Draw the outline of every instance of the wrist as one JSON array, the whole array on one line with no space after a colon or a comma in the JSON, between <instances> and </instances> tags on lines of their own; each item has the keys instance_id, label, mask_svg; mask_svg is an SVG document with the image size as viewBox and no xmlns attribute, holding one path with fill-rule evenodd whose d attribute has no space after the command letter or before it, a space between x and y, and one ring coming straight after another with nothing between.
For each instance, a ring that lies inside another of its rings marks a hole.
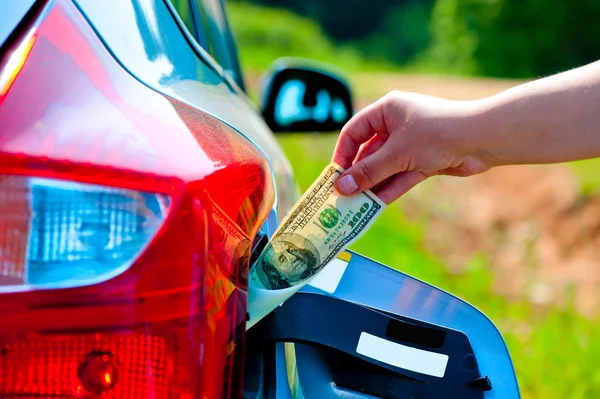
<instances>
[{"instance_id":1,"label":"wrist","mask_svg":"<svg viewBox=\"0 0 600 399\"><path fill-rule=\"evenodd\" d=\"M511 159L510 126L511 118L503 117L503 108L498 98L492 97L484 99L469 101L469 110L465 119L463 130L465 138L465 147L466 155L476 158L480 162L488 169L493 167L511 164L515 162Z\"/></svg>"},{"instance_id":2,"label":"wrist","mask_svg":"<svg viewBox=\"0 0 600 399\"><path fill-rule=\"evenodd\" d=\"M495 118L493 110L495 108L486 100L474 100L470 101L462 101L456 102L447 125L450 128L448 132L450 140L449 145L453 152L461 161L470 160L482 165L483 170L488 169L492 167L501 165L502 163L495 154L496 144L499 140L498 137L502 135L498 124L491 121Z\"/></svg>"}]
</instances>

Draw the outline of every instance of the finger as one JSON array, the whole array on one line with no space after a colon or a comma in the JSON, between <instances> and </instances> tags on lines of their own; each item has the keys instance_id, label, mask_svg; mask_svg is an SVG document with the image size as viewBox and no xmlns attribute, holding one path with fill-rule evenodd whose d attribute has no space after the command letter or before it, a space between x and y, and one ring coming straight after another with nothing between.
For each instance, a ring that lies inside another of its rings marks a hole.
<instances>
[{"instance_id":1,"label":"finger","mask_svg":"<svg viewBox=\"0 0 600 399\"><path fill-rule=\"evenodd\" d=\"M356 163L344 172L340 178L336 181L336 188L339 193L343 195L350 195L354 193L363 191L371 188L388 177L398 172L396 165L397 157L392 146L386 143L379 150Z\"/></svg>"},{"instance_id":2,"label":"finger","mask_svg":"<svg viewBox=\"0 0 600 399\"><path fill-rule=\"evenodd\" d=\"M367 142L361 146L355 159L353 164L358 162L362 160L371 155L380 149L386 141L388 139L380 135L376 135Z\"/></svg>"},{"instance_id":3,"label":"finger","mask_svg":"<svg viewBox=\"0 0 600 399\"><path fill-rule=\"evenodd\" d=\"M384 203L389 204L399 198L415 186L429 177L425 174L418 171L408 171L396 174L391 181L376 192L374 192Z\"/></svg>"},{"instance_id":4,"label":"finger","mask_svg":"<svg viewBox=\"0 0 600 399\"><path fill-rule=\"evenodd\" d=\"M387 134L381 104L381 100L370 105L359 112L344 126L338 138L333 154L332 161L346 169L351 166L356 157L361 145L377 134Z\"/></svg>"}]
</instances>

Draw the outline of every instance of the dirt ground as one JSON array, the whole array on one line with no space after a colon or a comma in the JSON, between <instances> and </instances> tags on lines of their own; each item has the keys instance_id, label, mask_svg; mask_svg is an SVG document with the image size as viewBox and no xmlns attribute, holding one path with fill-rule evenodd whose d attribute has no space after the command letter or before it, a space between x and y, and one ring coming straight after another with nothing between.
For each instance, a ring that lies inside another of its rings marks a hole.
<instances>
[{"instance_id":1,"label":"dirt ground","mask_svg":"<svg viewBox=\"0 0 600 399\"><path fill-rule=\"evenodd\" d=\"M565 305L572 304L584 314L591 316L597 313L600 276L598 261L600 257L600 196L584 197L580 195L576 178L568 167L561 165L546 166L521 166L498 168L481 175L465 179L440 177L414 190L404 199L404 208L410 218L427 220L426 247L445 261L451 270L459 273L473 255L483 253L487 258L495 276L494 290L511 298L525 297L542 308L553 303Z\"/></svg>"},{"instance_id":2,"label":"dirt ground","mask_svg":"<svg viewBox=\"0 0 600 399\"><path fill-rule=\"evenodd\" d=\"M434 95L452 99L470 100L489 96L523 82L506 79L477 79L457 77L436 76L413 74L383 73L359 73L351 76L351 86L359 109L390 91L397 90Z\"/></svg>"}]
</instances>

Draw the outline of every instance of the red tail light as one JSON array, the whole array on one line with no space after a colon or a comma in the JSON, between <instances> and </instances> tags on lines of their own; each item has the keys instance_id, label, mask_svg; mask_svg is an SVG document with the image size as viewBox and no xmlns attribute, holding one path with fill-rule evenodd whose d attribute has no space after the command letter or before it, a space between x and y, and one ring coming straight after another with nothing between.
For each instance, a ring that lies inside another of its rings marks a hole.
<instances>
[{"instance_id":1,"label":"red tail light","mask_svg":"<svg viewBox=\"0 0 600 399\"><path fill-rule=\"evenodd\" d=\"M59 0L47 4L0 59L0 397L145 399L235 397L241 380L240 357L243 353L246 310L248 261L251 240L273 204L274 194L268 164L264 156L243 137L225 125L191 107L157 93L136 80L114 60L71 2Z\"/></svg>"}]
</instances>

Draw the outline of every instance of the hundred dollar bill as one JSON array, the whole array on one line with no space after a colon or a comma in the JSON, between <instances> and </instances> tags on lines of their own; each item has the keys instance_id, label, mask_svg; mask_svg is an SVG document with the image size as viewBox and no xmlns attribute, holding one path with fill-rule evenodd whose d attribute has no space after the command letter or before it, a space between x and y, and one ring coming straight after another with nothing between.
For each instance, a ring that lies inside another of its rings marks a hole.
<instances>
[{"instance_id":1,"label":"hundred dollar bill","mask_svg":"<svg viewBox=\"0 0 600 399\"><path fill-rule=\"evenodd\" d=\"M341 196L334 189L334 183L345 170L333 162L327 166L323 172L306 192L281 223L250 272L250 284L256 287L274 290L289 288L306 282L318 273L335 257L346 248L364 232L384 210L385 204L371 192L367 191L351 196Z\"/></svg>"}]
</instances>

